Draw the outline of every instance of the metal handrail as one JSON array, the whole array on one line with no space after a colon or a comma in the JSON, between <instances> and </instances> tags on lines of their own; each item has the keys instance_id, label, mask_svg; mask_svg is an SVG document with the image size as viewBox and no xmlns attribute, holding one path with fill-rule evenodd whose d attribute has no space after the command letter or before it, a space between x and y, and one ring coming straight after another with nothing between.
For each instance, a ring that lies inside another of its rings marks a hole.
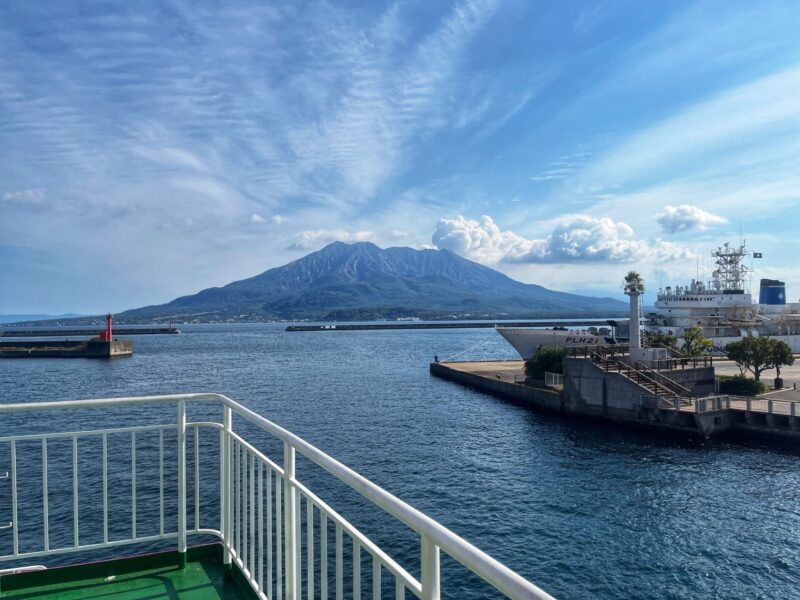
<instances>
[{"instance_id":1,"label":"metal handrail","mask_svg":"<svg viewBox=\"0 0 800 600\"><path fill-rule=\"evenodd\" d=\"M639 377L644 379L658 388L661 388L671 393L674 393L668 387L658 382L650 377L643 371L637 369L629 364L617 359L611 358L607 358L591 351L589 351L590 357L599 363L604 363L608 368L611 364L617 367L617 372L624 375L632 380L629 374L634 373Z\"/></svg>"},{"instance_id":2,"label":"metal handrail","mask_svg":"<svg viewBox=\"0 0 800 600\"><path fill-rule=\"evenodd\" d=\"M219 536L225 546L225 563L235 561L242 569L259 597L267 598L253 568L257 550L248 546L246 526L242 543L242 523L236 528L234 503L241 500L249 480L251 519L254 511L254 475L258 463L259 487L264 469L283 480L285 500L285 597L298 599L300 588L300 549L296 535L299 531L300 498L304 495L309 503L335 520L329 508L302 486L295 476L295 450L419 534L422 559L422 570L418 589L415 580L398 581L398 596L402 587L427 600L439 599L440 580L439 551L444 551L508 597L548 599L553 597L431 518L396 497L296 435L221 394L200 393L0 405L0 414L37 411L128 406L158 403L174 403L177 407L178 421L176 426L155 426L165 428L178 428L178 531L145 538L133 536L134 542L177 537L179 552L186 552L186 533L205 533ZM194 530L186 529L186 429L210 425L220 430L221 447L220 468L220 530L200 528L196 520ZM282 469L254 448L245 447L246 442L233 432L231 414L238 415L284 442L284 463ZM223 423L186 423L186 402L219 402L223 407ZM74 547L44 551L37 556L130 543L128 540L81 547L77 542ZM13 436L0 441L12 440L13 505L16 514L16 468ZM355 528L344 528L354 541L354 549L363 547L376 558L375 550L353 537ZM0 560L24 556L17 551L18 533L14 515L14 554ZM400 567L380 557L381 564L397 574ZM93 434L106 435L117 430L93 430ZM28 439L41 439L51 433L38 436L20 436ZM120 428L132 432L135 453L135 428ZM87 433L58 434L75 438ZM280 496L276 493L276 503L280 506ZM238 546L235 535L238 530Z\"/></svg>"},{"instance_id":3,"label":"metal handrail","mask_svg":"<svg viewBox=\"0 0 800 600\"><path fill-rule=\"evenodd\" d=\"M684 394L690 397L693 396L692 392L684 386L655 370L647 368L638 361L634 361L634 367L640 372L646 372L648 376L653 376L653 378L659 378L664 381L663 387L669 388L678 394Z\"/></svg>"}]
</instances>

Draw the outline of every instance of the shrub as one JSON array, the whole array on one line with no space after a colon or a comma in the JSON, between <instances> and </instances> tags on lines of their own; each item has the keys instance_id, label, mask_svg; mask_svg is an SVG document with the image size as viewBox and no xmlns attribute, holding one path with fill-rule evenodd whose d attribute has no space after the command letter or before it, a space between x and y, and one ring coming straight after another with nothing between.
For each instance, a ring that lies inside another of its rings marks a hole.
<instances>
[{"instance_id":1,"label":"shrub","mask_svg":"<svg viewBox=\"0 0 800 600\"><path fill-rule=\"evenodd\" d=\"M738 375L730 377L719 377L719 392L725 394L752 396L762 393L764 390L764 384L757 380Z\"/></svg>"},{"instance_id":2,"label":"shrub","mask_svg":"<svg viewBox=\"0 0 800 600\"><path fill-rule=\"evenodd\" d=\"M678 338L677 337L659 333L645 333L645 339L649 347L666 347L675 350L677 347Z\"/></svg>"},{"instance_id":3,"label":"shrub","mask_svg":"<svg viewBox=\"0 0 800 600\"><path fill-rule=\"evenodd\" d=\"M565 348L553 347L539 347L533 357L526 360L525 365L525 373L527 377L538 379L543 379L545 372L549 372L563 374L563 361L567 353Z\"/></svg>"}]
</instances>

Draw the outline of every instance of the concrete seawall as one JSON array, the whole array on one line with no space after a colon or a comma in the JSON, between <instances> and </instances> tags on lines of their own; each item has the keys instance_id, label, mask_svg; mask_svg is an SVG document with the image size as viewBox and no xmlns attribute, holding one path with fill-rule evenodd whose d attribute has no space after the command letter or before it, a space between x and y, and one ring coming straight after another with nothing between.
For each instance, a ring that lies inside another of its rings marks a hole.
<instances>
[{"instance_id":1,"label":"concrete seawall","mask_svg":"<svg viewBox=\"0 0 800 600\"><path fill-rule=\"evenodd\" d=\"M133 355L133 346L131 340L115 340L108 342L96 340L86 340L70 341L57 340L53 341L26 341L0 342L0 358L111 358Z\"/></svg>"},{"instance_id":2,"label":"concrete seawall","mask_svg":"<svg viewBox=\"0 0 800 600\"><path fill-rule=\"evenodd\" d=\"M668 405L661 398L647 393L641 386L622 374L603 370L590 359L569 357L564 360L563 387L541 387L526 383L522 361L502 361L431 363L429 368L432 375L468 386L537 410L681 434L706 438L733 435L748 438L800 442L800 415L800 403L784 403L780 409L783 414L773 411L773 402L765 400L746 400L715 396L704 399L672 399ZM697 393L713 389L714 367L698 367L673 372L681 384Z\"/></svg>"}]
</instances>

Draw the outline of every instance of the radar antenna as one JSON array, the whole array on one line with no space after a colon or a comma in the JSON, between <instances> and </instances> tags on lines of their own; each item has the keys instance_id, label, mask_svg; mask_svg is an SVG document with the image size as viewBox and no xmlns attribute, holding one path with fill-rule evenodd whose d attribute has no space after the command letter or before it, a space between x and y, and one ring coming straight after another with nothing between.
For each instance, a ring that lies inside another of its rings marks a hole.
<instances>
[{"instance_id":1,"label":"radar antenna","mask_svg":"<svg viewBox=\"0 0 800 600\"><path fill-rule=\"evenodd\" d=\"M718 291L736 291L743 292L745 278L752 270L742 262L747 255L745 244L743 241L738 248L730 246L729 242L711 252L711 255L716 265L716 269L712 273L714 289Z\"/></svg>"}]
</instances>

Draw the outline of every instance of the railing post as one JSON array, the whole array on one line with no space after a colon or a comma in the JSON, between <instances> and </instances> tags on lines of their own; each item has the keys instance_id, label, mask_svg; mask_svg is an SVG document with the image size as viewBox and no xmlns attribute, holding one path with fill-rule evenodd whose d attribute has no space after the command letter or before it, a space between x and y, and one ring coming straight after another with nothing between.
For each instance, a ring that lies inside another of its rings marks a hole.
<instances>
[{"instance_id":1,"label":"railing post","mask_svg":"<svg viewBox=\"0 0 800 600\"><path fill-rule=\"evenodd\" d=\"M791 402L790 409L790 415L793 417L797 416L796 415L796 406L795 402Z\"/></svg>"},{"instance_id":2,"label":"railing post","mask_svg":"<svg viewBox=\"0 0 800 600\"><path fill-rule=\"evenodd\" d=\"M426 536L422 535L421 540L421 576L422 600L439 600L440 596L440 555L439 548Z\"/></svg>"},{"instance_id":3,"label":"railing post","mask_svg":"<svg viewBox=\"0 0 800 600\"><path fill-rule=\"evenodd\" d=\"M749 412L751 411L751 400L752 399L748 398L746 400L746 411Z\"/></svg>"},{"instance_id":4,"label":"railing post","mask_svg":"<svg viewBox=\"0 0 800 600\"><path fill-rule=\"evenodd\" d=\"M298 517L297 510L297 491L292 481L296 475L296 457L295 448L288 443L284 441L284 507L285 519L284 523L285 543L285 599L290 600L300 600L299 572L300 562L297 534Z\"/></svg>"},{"instance_id":5,"label":"railing post","mask_svg":"<svg viewBox=\"0 0 800 600\"><path fill-rule=\"evenodd\" d=\"M221 511L220 518L223 543L223 569L226 577L230 577L232 573L232 557L231 550L232 544L231 533L232 515L231 492L231 452L232 412L230 407L226 403L223 407L223 428L221 432L221 451L220 474L221 484L220 503Z\"/></svg>"},{"instance_id":6,"label":"railing post","mask_svg":"<svg viewBox=\"0 0 800 600\"><path fill-rule=\"evenodd\" d=\"M773 412L773 401L774 400L770 399L768 401L768 414L772 414Z\"/></svg>"},{"instance_id":7,"label":"railing post","mask_svg":"<svg viewBox=\"0 0 800 600\"><path fill-rule=\"evenodd\" d=\"M185 567L186 563L186 487L186 417L185 400L178 400L177 411L177 430L178 452L178 463L177 467L178 475L178 550L179 554L178 563L180 568Z\"/></svg>"}]
</instances>

